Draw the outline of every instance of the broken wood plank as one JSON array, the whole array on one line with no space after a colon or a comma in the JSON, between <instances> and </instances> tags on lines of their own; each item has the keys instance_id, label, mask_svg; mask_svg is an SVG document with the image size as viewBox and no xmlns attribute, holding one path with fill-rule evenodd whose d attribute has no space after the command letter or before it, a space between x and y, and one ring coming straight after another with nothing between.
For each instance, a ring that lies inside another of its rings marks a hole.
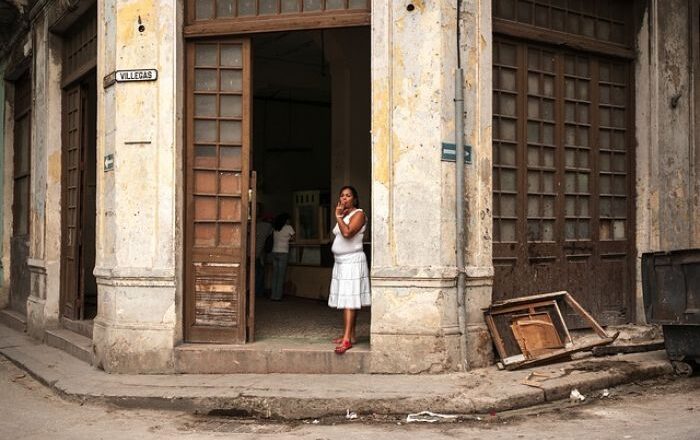
<instances>
[{"instance_id":1,"label":"broken wood plank","mask_svg":"<svg viewBox=\"0 0 700 440\"><path fill-rule=\"evenodd\" d=\"M528 367L539 365L543 363L550 362L567 357L574 353L591 349L594 347L610 344L616 340L619 335L618 331L611 337L605 338L601 340L592 342L551 353L542 357L518 363L512 363L505 366L507 370L513 370Z\"/></svg>"},{"instance_id":2,"label":"broken wood plank","mask_svg":"<svg viewBox=\"0 0 700 440\"><path fill-rule=\"evenodd\" d=\"M622 354L642 352L662 350L666 347L664 341L655 341L657 342L644 343L640 344L618 345L614 346L612 345L595 347L592 351L594 356L601 356L618 354Z\"/></svg>"}]
</instances>

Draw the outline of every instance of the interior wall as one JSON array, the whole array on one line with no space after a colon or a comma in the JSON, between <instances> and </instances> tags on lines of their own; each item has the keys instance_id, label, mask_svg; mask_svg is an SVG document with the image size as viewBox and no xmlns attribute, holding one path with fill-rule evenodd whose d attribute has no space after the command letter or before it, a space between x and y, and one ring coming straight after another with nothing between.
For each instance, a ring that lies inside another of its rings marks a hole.
<instances>
[{"instance_id":1,"label":"interior wall","mask_svg":"<svg viewBox=\"0 0 700 440\"><path fill-rule=\"evenodd\" d=\"M341 186L350 185L357 189L362 208L371 221L371 148L370 125L371 100L370 95L370 28L358 27L327 31L327 43L325 47L326 56L331 61L332 131L331 176L331 202L335 201ZM370 240L369 230L365 235L365 242Z\"/></svg>"},{"instance_id":2,"label":"interior wall","mask_svg":"<svg viewBox=\"0 0 700 440\"><path fill-rule=\"evenodd\" d=\"M264 205L262 210L275 214L283 212L292 213L292 191L327 189L330 181L330 172L328 165L330 158L330 77L323 63L320 34L315 32L277 34L277 38L268 36L254 40L253 47L254 66L253 83L254 91L253 114L253 136L254 168L258 174L258 200Z\"/></svg>"},{"instance_id":3,"label":"interior wall","mask_svg":"<svg viewBox=\"0 0 700 440\"><path fill-rule=\"evenodd\" d=\"M370 193L371 183L370 111L370 29L363 27L274 34L254 39L254 87L255 91L253 126L254 167L258 173L258 198L268 213L292 212L292 191L329 189L331 206L339 189L345 185L355 186L359 193L362 207L371 217Z\"/></svg>"}]
</instances>

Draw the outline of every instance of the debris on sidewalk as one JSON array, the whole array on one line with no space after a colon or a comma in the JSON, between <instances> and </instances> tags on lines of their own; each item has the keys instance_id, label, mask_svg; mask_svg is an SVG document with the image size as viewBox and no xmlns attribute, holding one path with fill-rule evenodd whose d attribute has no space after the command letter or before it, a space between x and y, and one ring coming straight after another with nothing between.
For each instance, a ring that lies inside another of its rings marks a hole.
<instances>
[{"instance_id":1,"label":"debris on sidewalk","mask_svg":"<svg viewBox=\"0 0 700 440\"><path fill-rule=\"evenodd\" d=\"M543 382L551 378L549 374L537 372L538 371L532 371L528 375L521 383L525 385L538 388L542 388L542 382ZM543 378L541 379L535 379L537 378Z\"/></svg>"},{"instance_id":2,"label":"debris on sidewalk","mask_svg":"<svg viewBox=\"0 0 700 440\"><path fill-rule=\"evenodd\" d=\"M571 402L582 402L587 398L576 389L574 387L571 392L569 397Z\"/></svg>"},{"instance_id":3,"label":"debris on sidewalk","mask_svg":"<svg viewBox=\"0 0 700 440\"><path fill-rule=\"evenodd\" d=\"M511 299L494 303L484 311L485 319L500 358L499 366L509 370L567 359L574 353L609 344L615 341L620 332L610 336L580 304L566 291L548 293ZM576 342L570 334L562 313L562 309L573 311L594 330L598 337L595 341Z\"/></svg>"},{"instance_id":4,"label":"debris on sidewalk","mask_svg":"<svg viewBox=\"0 0 700 440\"><path fill-rule=\"evenodd\" d=\"M358 418L358 416L356 412L352 412L348 409L347 411L346 409L346 419L349 420L353 420Z\"/></svg>"},{"instance_id":5,"label":"debris on sidewalk","mask_svg":"<svg viewBox=\"0 0 700 440\"><path fill-rule=\"evenodd\" d=\"M443 421L457 419L457 415L450 415L435 413L428 411L423 411L418 413L408 414L406 420L407 423L417 422L421 422L434 423L439 421Z\"/></svg>"},{"instance_id":6,"label":"debris on sidewalk","mask_svg":"<svg viewBox=\"0 0 700 440\"><path fill-rule=\"evenodd\" d=\"M611 394L610 393L608 389L606 387L601 393L601 398L605 398L610 397Z\"/></svg>"},{"instance_id":7,"label":"debris on sidewalk","mask_svg":"<svg viewBox=\"0 0 700 440\"><path fill-rule=\"evenodd\" d=\"M641 352L662 350L665 348L665 344L663 340L659 341L649 342L644 343L617 345L599 346L592 349L593 355L597 357L602 356L618 354L625 354Z\"/></svg>"}]
</instances>

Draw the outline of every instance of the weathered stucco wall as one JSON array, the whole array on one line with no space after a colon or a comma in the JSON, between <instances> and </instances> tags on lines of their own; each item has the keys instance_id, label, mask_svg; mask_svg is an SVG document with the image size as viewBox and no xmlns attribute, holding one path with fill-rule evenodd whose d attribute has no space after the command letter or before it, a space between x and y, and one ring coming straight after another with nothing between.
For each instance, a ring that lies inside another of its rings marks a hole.
<instances>
[{"instance_id":1,"label":"weathered stucco wall","mask_svg":"<svg viewBox=\"0 0 700 440\"><path fill-rule=\"evenodd\" d=\"M410 3L374 1L372 7L372 54L373 250L372 284L373 300L371 337L373 370L377 372L437 372L468 367L462 359L455 281L457 271L455 265L454 164L441 161L441 142L454 142L454 72L456 65L456 2L438 1L417 1ZM461 49L467 70L465 80L467 109L465 133L475 152L475 163L466 167L465 180L469 189L467 195L468 275L469 279L467 291L469 333L467 344L475 366L487 363L489 343L479 308L490 301L491 283L490 218L490 1L475 1L463 3L463 28L465 32Z\"/></svg>"},{"instance_id":2,"label":"weathered stucco wall","mask_svg":"<svg viewBox=\"0 0 700 440\"><path fill-rule=\"evenodd\" d=\"M97 258L95 272L99 287L98 296L99 306L94 328L94 342L97 364L112 372L154 372L171 371L173 366L173 346L179 334L176 289L176 215L177 184L176 179L179 108L177 91L178 21L179 2L152 0L119 1L98 2L98 79L103 78L114 70L134 68L155 68L159 71L158 81L114 84L105 89L98 87L98 161L108 154L114 154L114 169L110 171L99 170L97 181ZM139 31L138 17L146 30Z\"/></svg>"},{"instance_id":3,"label":"weathered stucco wall","mask_svg":"<svg viewBox=\"0 0 700 440\"><path fill-rule=\"evenodd\" d=\"M27 303L27 332L36 338L43 339L45 329L56 326L59 320L60 270L60 187L61 163L60 157L61 143L54 140L61 139L61 92L60 84L61 76L61 59L60 42L56 36L49 32L49 21L46 14L41 14L32 25L33 55L33 96L34 100L32 110L32 163L30 213L30 255L28 261L31 278L31 291Z\"/></svg>"},{"instance_id":4,"label":"weathered stucco wall","mask_svg":"<svg viewBox=\"0 0 700 440\"><path fill-rule=\"evenodd\" d=\"M676 0L663 1L650 0L637 38L638 52L635 69L636 97L635 101L637 150L636 155L636 199L637 291L635 307L638 321L644 321L641 282L641 256L644 252L680 249L700 246L700 231L698 227L698 159L694 121L696 109L693 75L693 58L697 61L697 47L693 56L691 41L698 41L691 32L691 26L697 26L691 18L690 5L697 11L698 1Z\"/></svg>"},{"instance_id":5,"label":"weathered stucco wall","mask_svg":"<svg viewBox=\"0 0 700 440\"><path fill-rule=\"evenodd\" d=\"M492 51L491 0L466 0L463 7L462 32L464 36L461 47L463 68L465 72L465 143L472 146L472 164L465 168L465 237L466 285L465 298L466 310L467 356L468 368L488 366L492 361L492 344L484 321L482 309L491 303L494 271L492 261Z\"/></svg>"}]
</instances>

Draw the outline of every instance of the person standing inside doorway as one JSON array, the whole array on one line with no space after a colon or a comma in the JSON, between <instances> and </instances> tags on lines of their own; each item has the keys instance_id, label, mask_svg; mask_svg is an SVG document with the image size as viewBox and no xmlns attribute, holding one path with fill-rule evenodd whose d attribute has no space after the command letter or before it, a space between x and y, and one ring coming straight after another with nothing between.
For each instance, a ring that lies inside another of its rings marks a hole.
<instances>
[{"instance_id":1,"label":"person standing inside doorway","mask_svg":"<svg viewBox=\"0 0 700 440\"><path fill-rule=\"evenodd\" d=\"M255 293L258 298L264 296L265 264L266 255L272 251L272 239L273 227L272 222L274 218L272 214L268 213L263 213L256 223L256 238L255 261ZM259 205L258 212L262 212L262 205ZM268 243L270 244L268 248Z\"/></svg>"},{"instance_id":2,"label":"person standing inside doorway","mask_svg":"<svg viewBox=\"0 0 700 440\"><path fill-rule=\"evenodd\" d=\"M341 189L335 211L337 223L333 230L335 236L332 246L332 250L335 261L333 269L328 303L329 307L343 310L344 331L342 336L334 340L336 354L342 354L351 348L356 336L355 332L357 312L362 306L371 306L371 299L368 264L363 249L363 239L366 228L367 220L363 210L359 208L359 197L355 188L351 186L346 186Z\"/></svg>"},{"instance_id":3,"label":"person standing inside doorway","mask_svg":"<svg viewBox=\"0 0 700 440\"><path fill-rule=\"evenodd\" d=\"M273 225L272 271L272 285L271 300L276 301L281 301L283 294L283 288L288 260L289 246L290 241L294 241L295 231L289 223L291 217L286 213L281 213L275 219Z\"/></svg>"}]
</instances>

